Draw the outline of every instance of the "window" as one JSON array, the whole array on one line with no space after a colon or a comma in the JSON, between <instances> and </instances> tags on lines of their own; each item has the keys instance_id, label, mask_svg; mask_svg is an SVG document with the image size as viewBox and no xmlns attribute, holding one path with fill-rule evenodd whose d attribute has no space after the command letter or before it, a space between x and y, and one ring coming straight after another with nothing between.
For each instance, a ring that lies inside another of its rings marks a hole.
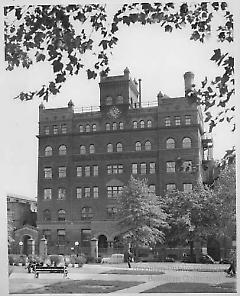
<instances>
[{"instance_id":1,"label":"window","mask_svg":"<svg viewBox=\"0 0 240 296\"><path fill-rule=\"evenodd\" d=\"M47 188L45 189L44 190L44 200L48 200L52 199L52 189L51 188Z\"/></svg>"},{"instance_id":2,"label":"window","mask_svg":"<svg viewBox=\"0 0 240 296\"><path fill-rule=\"evenodd\" d=\"M185 115L185 125L190 125L191 123L191 115Z\"/></svg>"},{"instance_id":3,"label":"window","mask_svg":"<svg viewBox=\"0 0 240 296\"><path fill-rule=\"evenodd\" d=\"M91 237L92 237L91 233L91 229L82 229L81 232L81 246L84 247L85 247L89 249L90 247Z\"/></svg>"},{"instance_id":4,"label":"window","mask_svg":"<svg viewBox=\"0 0 240 296\"><path fill-rule=\"evenodd\" d=\"M107 197L110 198L116 198L118 194L121 194L122 192L122 186L108 186L107 189Z\"/></svg>"},{"instance_id":5,"label":"window","mask_svg":"<svg viewBox=\"0 0 240 296\"><path fill-rule=\"evenodd\" d=\"M94 165L93 168L93 176L98 176L98 165Z\"/></svg>"},{"instance_id":6,"label":"window","mask_svg":"<svg viewBox=\"0 0 240 296\"><path fill-rule=\"evenodd\" d=\"M93 124L92 127L92 131L95 132L96 130L96 124Z\"/></svg>"},{"instance_id":7,"label":"window","mask_svg":"<svg viewBox=\"0 0 240 296\"><path fill-rule=\"evenodd\" d=\"M110 131L110 124L108 123L107 122L105 126L106 130L106 131Z\"/></svg>"},{"instance_id":8,"label":"window","mask_svg":"<svg viewBox=\"0 0 240 296\"><path fill-rule=\"evenodd\" d=\"M86 153L86 147L83 145L81 145L80 148L80 155L85 155Z\"/></svg>"},{"instance_id":9,"label":"window","mask_svg":"<svg viewBox=\"0 0 240 296\"><path fill-rule=\"evenodd\" d=\"M106 99L106 105L112 105L112 97L108 96Z\"/></svg>"},{"instance_id":10,"label":"window","mask_svg":"<svg viewBox=\"0 0 240 296\"><path fill-rule=\"evenodd\" d=\"M150 128L152 127L152 122L153 121L149 120L147 122L147 127Z\"/></svg>"},{"instance_id":11,"label":"window","mask_svg":"<svg viewBox=\"0 0 240 296\"><path fill-rule=\"evenodd\" d=\"M65 145L61 145L59 148L59 155L66 155L67 153L67 147Z\"/></svg>"},{"instance_id":12,"label":"window","mask_svg":"<svg viewBox=\"0 0 240 296\"><path fill-rule=\"evenodd\" d=\"M58 229L57 232L57 241L58 245L65 245L65 240L66 234L65 229Z\"/></svg>"},{"instance_id":13,"label":"window","mask_svg":"<svg viewBox=\"0 0 240 296\"><path fill-rule=\"evenodd\" d=\"M50 129L47 125L44 130L45 135L49 135L50 133Z\"/></svg>"},{"instance_id":14,"label":"window","mask_svg":"<svg viewBox=\"0 0 240 296\"><path fill-rule=\"evenodd\" d=\"M176 184L172 183L168 184L166 186L167 191L172 191L176 189Z\"/></svg>"},{"instance_id":15,"label":"window","mask_svg":"<svg viewBox=\"0 0 240 296\"><path fill-rule=\"evenodd\" d=\"M107 165L107 173L108 175L115 174L122 174L123 172L123 165L121 164L114 164L112 165Z\"/></svg>"},{"instance_id":16,"label":"window","mask_svg":"<svg viewBox=\"0 0 240 296\"><path fill-rule=\"evenodd\" d=\"M66 189L64 188L59 188L58 191L58 200L62 200L66 199Z\"/></svg>"},{"instance_id":17,"label":"window","mask_svg":"<svg viewBox=\"0 0 240 296\"><path fill-rule=\"evenodd\" d=\"M152 185L149 185L149 190L150 192L155 193L156 191L156 186L154 184L150 184Z\"/></svg>"},{"instance_id":18,"label":"window","mask_svg":"<svg viewBox=\"0 0 240 296\"><path fill-rule=\"evenodd\" d=\"M175 140L172 138L170 138L166 140L166 149L174 149L175 147Z\"/></svg>"},{"instance_id":19,"label":"window","mask_svg":"<svg viewBox=\"0 0 240 296\"><path fill-rule=\"evenodd\" d=\"M192 161L184 161L182 164L182 170L185 172L192 172Z\"/></svg>"},{"instance_id":20,"label":"window","mask_svg":"<svg viewBox=\"0 0 240 296\"><path fill-rule=\"evenodd\" d=\"M108 206L107 209L107 217L110 218L114 219L116 216L117 212L117 208L116 208L112 206Z\"/></svg>"},{"instance_id":21,"label":"window","mask_svg":"<svg viewBox=\"0 0 240 296\"><path fill-rule=\"evenodd\" d=\"M183 187L184 192L191 192L192 190L192 183L185 183L184 182Z\"/></svg>"},{"instance_id":22,"label":"window","mask_svg":"<svg viewBox=\"0 0 240 296\"><path fill-rule=\"evenodd\" d=\"M60 167L59 166L58 171L59 178L65 178L66 176L66 167Z\"/></svg>"},{"instance_id":23,"label":"window","mask_svg":"<svg viewBox=\"0 0 240 296\"><path fill-rule=\"evenodd\" d=\"M49 229L43 229L42 233L45 238L47 241L48 242L52 241L51 240L51 230Z\"/></svg>"},{"instance_id":24,"label":"window","mask_svg":"<svg viewBox=\"0 0 240 296\"><path fill-rule=\"evenodd\" d=\"M171 122L170 117L166 117L165 120L165 126L167 127L171 126Z\"/></svg>"},{"instance_id":25,"label":"window","mask_svg":"<svg viewBox=\"0 0 240 296\"><path fill-rule=\"evenodd\" d=\"M77 199L81 199L82 197L82 188L78 188L80 187L76 188L76 195Z\"/></svg>"},{"instance_id":26,"label":"window","mask_svg":"<svg viewBox=\"0 0 240 296\"><path fill-rule=\"evenodd\" d=\"M90 132L90 125L87 124L85 127L85 131L88 132Z\"/></svg>"},{"instance_id":27,"label":"window","mask_svg":"<svg viewBox=\"0 0 240 296\"><path fill-rule=\"evenodd\" d=\"M82 133L84 132L84 128L81 124L79 127L79 132Z\"/></svg>"},{"instance_id":28,"label":"window","mask_svg":"<svg viewBox=\"0 0 240 296\"><path fill-rule=\"evenodd\" d=\"M175 171L175 162L170 161L166 163L166 169L167 173L174 173Z\"/></svg>"},{"instance_id":29,"label":"window","mask_svg":"<svg viewBox=\"0 0 240 296\"><path fill-rule=\"evenodd\" d=\"M47 146L45 149L45 156L52 156L52 147L51 146Z\"/></svg>"},{"instance_id":30,"label":"window","mask_svg":"<svg viewBox=\"0 0 240 296\"><path fill-rule=\"evenodd\" d=\"M99 196L99 194L98 187L93 187L93 198L98 198Z\"/></svg>"},{"instance_id":31,"label":"window","mask_svg":"<svg viewBox=\"0 0 240 296\"><path fill-rule=\"evenodd\" d=\"M43 212L43 220L46 221L51 221L51 213L49 209L45 209Z\"/></svg>"},{"instance_id":32,"label":"window","mask_svg":"<svg viewBox=\"0 0 240 296\"><path fill-rule=\"evenodd\" d=\"M150 151L151 149L151 142L150 141L146 141L145 144L145 149L146 151Z\"/></svg>"},{"instance_id":33,"label":"window","mask_svg":"<svg viewBox=\"0 0 240 296\"><path fill-rule=\"evenodd\" d=\"M61 132L62 134L66 134L67 132L67 125L66 124L62 124L61 127Z\"/></svg>"},{"instance_id":34,"label":"window","mask_svg":"<svg viewBox=\"0 0 240 296\"><path fill-rule=\"evenodd\" d=\"M95 152L95 148L94 144L91 144L89 147L89 152L90 154L94 154Z\"/></svg>"},{"instance_id":35,"label":"window","mask_svg":"<svg viewBox=\"0 0 240 296\"><path fill-rule=\"evenodd\" d=\"M141 120L140 123L140 128L144 128L145 126L145 124L143 120Z\"/></svg>"},{"instance_id":36,"label":"window","mask_svg":"<svg viewBox=\"0 0 240 296\"><path fill-rule=\"evenodd\" d=\"M53 127L53 134L58 134L58 127L59 126L55 125Z\"/></svg>"},{"instance_id":37,"label":"window","mask_svg":"<svg viewBox=\"0 0 240 296\"><path fill-rule=\"evenodd\" d=\"M113 152L113 144L109 143L107 146L107 152Z\"/></svg>"},{"instance_id":38,"label":"window","mask_svg":"<svg viewBox=\"0 0 240 296\"><path fill-rule=\"evenodd\" d=\"M90 198L90 187L85 187L84 190L84 197L86 198Z\"/></svg>"},{"instance_id":39,"label":"window","mask_svg":"<svg viewBox=\"0 0 240 296\"><path fill-rule=\"evenodd\" d=\"M137 121L133 121L133 128L136 129L138 128L138 125Z\"/></svg>"},{"instance_id":40,"label":"window","mask_svg":"<svg viewBox=\"0 0 240 296\"><path fill-rule=\"evenodd\" d=\"M79 166L76 168L77 172L77 177L82 177L82 166Z\"/></svg>"},{"instance_id":41,"label":"window","mask_svg":"<svg viewBox=\"0 0 240 296\"><path fill-rule=\"evenodd\" d=\"M90 175L90 166L85 166L85 177L89 177Z\"/></svg>"},{"instance_id":42,"label":"window","mask_svg":"<svg viewBox=\"0 0 240 296\"><path fill-rule=\"evenodd\" d=\"M136 152L137 151L141 151L141 143L140 142L136 142L135 147Z\"/></svg>"},{"instance_id":43,"label":"window","mask_svg":"<svg viewBox=\"0 0 240 296\"><path fill-rule=\"evenodd\" d=\"M140 174L142 174L142 175L147 173L147 167L146 163L141 163L140 166Z\"/></svg>"},{"instance_id":44,"label":"window","mask_svg":"<svg viewBox=\"0 0 240 296\"><path fill-rule=\"evenodd\" d=\"M117 123L115 121L112 125L112 129L115 130L117 130Z\"/></svg>"},{"instance_id":45,"label":"window","mask_svg":"<svg viewBox=\"0 0 240 296\"><path fill-rule=\"evenodd\" d=\"M122 130L124 129L124 126L123 122L119 122L119 129Z\"/></svg>"},{"instance_id":46,"label":"window","mask_svg":"<svg viewBox=\"0 0 240 296\"><path fill-rule=\"evenodd\" d=\"M179 116L175 116L175 125L178 126L181 124L181 120Z\"/></svg>"},{"instance_id":47,"label":"window","mask_svg":"<svg viewBox=\"0 0 240 296\"><path fill-rule=\"evenodd\" d=\"M47 179L51 179L52 177L52 168L44 168L44 178Z\"/></svg>"},{"instance_id":48,"label":"window","mask_svg":"<svg viewBox=\"0 0 240 296\"><path fill-rule=\"evenodd\" d=\"M133 163L132 166L132 174L137 174L138 172L138 165L135 163Z\"/></svg>"},{"instance_id":49,"label":"window","mask_svg":"<svg viewBox=\"0 0 240 296\"><path fill-rule=\"evenodd\" d=\"M122 152L123 150L123 148L122 143L117 143L116 148L117 153L118 152Z\"/></svg>"},{"instance_id":50,"label":"window","mask_svg":"<svg viewBox=\"0 0 240 296\"><path fill-rule=\"evenodd\" d=\"M149 174L155 174L155 170L156 172L155 167L155 162L150 162L149 165Z\"/></svg>"},{"instance_id":51,"label":"window","mask_svg":"<svg viewBox=\"0 0 240 296\"><path fill-rule=\"evenodd\" d=\"M65 221L66 217L66 213L65 210L62 209L58 211L58 221Z\"/></svg>"},{"instance_id":52,"label":"window","mask_svg":"<svg viewBox=\"0 0 240 296\"><path fill-rule=\"evenodd\" d=\"M81 219L84 220L88 220L93 218L93 212L91 207L84 207L82 208Z\"/></svg>"},{"instance_id":53,"label":"window","mask_svg":"<svg viewBox=\"0 0 240 296\"><path fill-rule=\"evenodd\" d=\"M184 139L183 137L182 143L182 147L185 148L191 148L191 139L187 137L185 137Z\"/></svg>"},{"instance_id":54,"label":"window","mask_svg":"<svg viewBox=\"0 0 240 296\"><path fill-rule=\"evenodd\" d=\"M119 104L123 104L123 97L119 95L118 97L117 95L116 103Z\"/></svg>"}]
</instances>

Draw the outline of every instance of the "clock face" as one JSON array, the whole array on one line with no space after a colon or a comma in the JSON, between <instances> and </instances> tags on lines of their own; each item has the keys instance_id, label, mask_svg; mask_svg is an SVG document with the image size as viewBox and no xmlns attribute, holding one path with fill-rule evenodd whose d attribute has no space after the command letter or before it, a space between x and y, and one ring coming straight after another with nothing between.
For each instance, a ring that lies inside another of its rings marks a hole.
<instances>
[{"instance_id":1,"label":"clock face","mask_svg":"<svg viewBox=\"0 0 240 296\"><path fill-rule=\"evenodd\" d=\"M114 118L117 118L121 113L121 112L118 108L114 106L115 107L111 107L109 111L109 115Z\"/></svg>"}]
</instances>

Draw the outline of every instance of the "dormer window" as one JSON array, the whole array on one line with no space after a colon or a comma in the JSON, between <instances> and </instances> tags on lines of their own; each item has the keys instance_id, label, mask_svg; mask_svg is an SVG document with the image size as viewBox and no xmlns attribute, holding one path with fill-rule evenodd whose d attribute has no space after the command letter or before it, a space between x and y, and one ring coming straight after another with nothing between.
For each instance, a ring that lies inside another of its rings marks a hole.
<instances>
[{"instance_id":1,"label":"dormer window","mask_svg":"<svg viewBox=\"0 0 240 296\"><path fill-rule=\"evenodd\" d=\"M108 96L106 99L106 105L112 105L112 97Z\"/></svg>"}]
</instances>

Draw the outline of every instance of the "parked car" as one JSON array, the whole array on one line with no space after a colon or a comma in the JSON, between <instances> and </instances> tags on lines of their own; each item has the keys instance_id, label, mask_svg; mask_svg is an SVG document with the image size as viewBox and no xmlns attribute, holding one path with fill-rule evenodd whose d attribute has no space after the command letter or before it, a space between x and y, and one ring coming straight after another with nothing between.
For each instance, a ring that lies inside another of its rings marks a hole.
<instances>
[{"instance_id":1,"label":"parked car","mask_svg":"<svg viewBox=\"0 0 240 296\"><path fill-rule=\"evenodd\" d=\"M201 255L200 259L200 263L207 264L212 264L216 263L214 259L209 255L208 254L205 254Z\"/></svg>"},{"instance_id":2,"label":"parked car","mask_svg":"<svg viewBox=\"0 0 240 296\"><path fill-rule=\"evenodd\" d=\"M171 256L166 256L164 261L167 262L175 262L175 259Z\"/></svg>"}]
</instances>

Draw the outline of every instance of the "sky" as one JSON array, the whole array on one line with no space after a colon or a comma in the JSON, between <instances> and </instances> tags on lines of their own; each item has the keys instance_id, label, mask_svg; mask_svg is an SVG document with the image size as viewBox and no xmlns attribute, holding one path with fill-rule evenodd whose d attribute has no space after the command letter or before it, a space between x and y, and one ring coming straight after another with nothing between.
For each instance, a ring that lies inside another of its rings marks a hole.
<instances>
[{"instance_id":1,"label":"sky","mask_svg":"<svg viewBox=\"0 0 240 296\"><path fill-rule=\"evenodd\" d=\"M219 69L210 59L214 49L220 46L211 39L205 44L189 40L190 35L187 29L171 33L166 33L158 26L149 26L136 25L128 27L123 27L117 35L119 42L110 59L110 65L111 71L109 75L122 75L125 68L129 67L131 78L142 79L142 101L155 101L159 91L171 97L177 97L184 96L184 83L183 76L185 72L192 71L195 75L195 81L198 85L207 75L209 78L217 76ZM2 157L1 170L1 178L4 182L3 186L6 193L12 193L32 197L37 196L37 173L38 151L38 110L41 100L37 98L32 101L24 102L12 99L21 91L38 89L51 78L51 71L48 65L43 63L39 63L30 70L17 69L11 72L5 72L4 83L4 91L1 101L1 110L5 110L1 118L2 133L4 140L4 145L0 145L0 152ZM64 85L59 95L50 98L48 103L44 102L46 108L66 107L71 98L76 107L99 105L99 79L88 80L85 72L69 79ZM225 151L235 145L235 139L228 124L222 123L212 133L214 144L214 158L219 159L223 156ZM114 10L115 6L109 8Z\"/></svg>"}]
</instances>

